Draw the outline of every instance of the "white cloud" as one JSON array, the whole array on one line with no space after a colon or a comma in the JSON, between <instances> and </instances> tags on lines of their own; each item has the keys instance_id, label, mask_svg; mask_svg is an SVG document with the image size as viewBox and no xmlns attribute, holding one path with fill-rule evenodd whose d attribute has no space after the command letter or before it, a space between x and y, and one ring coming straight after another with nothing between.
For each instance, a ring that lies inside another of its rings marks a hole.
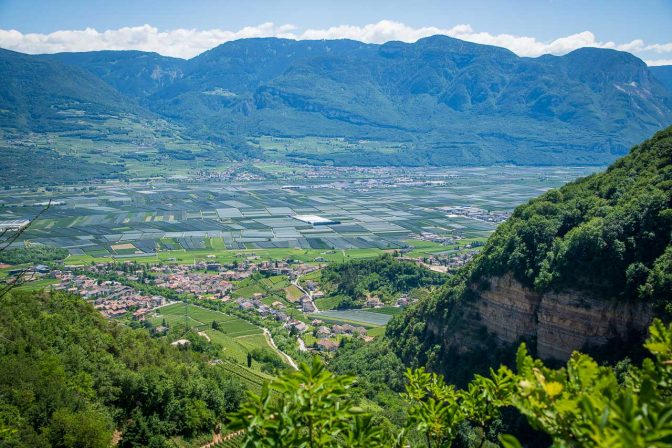
<instances>
[{"instance_id":1,"label":"white cloud","mask_svg":"<svg viewBox=\"0 0 672 448\"><path fill-rule=\"evenodd\" d=\"M654 44L648 46L644 49L653 51L657 53L661 53L672 52L672 43L668 43L666 44Z\"/></svg>"},{"instance_id":2,"label":"white cloud","mask_svg":"<svg viewBox=\"0 0 672 448\"><path fill-rule=\"evenodd\" d=\"M289 24L279 26L269 22L254 26L245 27L237 31L214 29L210 30L184 29L161 31L149 25L122 28L100 32L92 28L59 31L48 34L24 33L14 30L0 30L0 47L28 53L49 53L69 51L117 50L132 49L157 52L164 55L189 58L225 42L242 38L261 37L281 37L293 39L351 39L369 43L381 43L393 40L412 42L424 37L441 34L472 42L504 47L521 56L535 57L547 53L561 55L581 47L609 48L631 52L667 53L672 51L672 43L647 44L641 38L628 43L601 42L590 30L549 41L541 41L533 37L474 31L470 25L462 24L450 28L428 27L414 28L402 23L388 20L382 20L376 23L360 26L344 25L321 29L308 29L301 31Z\"/></svg>"},{"instance_id":3,"label":"white cloud","mask_svg":"<svg viewBox=\"0 0 672 448\"><path fill-rule=\"evenodd\" d=\"M657 59L655 60L647 60L645 61L648 66L655 66L672 65L672 59Z\"/></svg>"},{"instance_id":4,"label":"white cloud","mask_svg":"<svg viewBox=\"0 0 672 448\"><path fill-rule=\"evenodd\" d=\"M15 30L0 30L0 47L28 53L51 53L69 51L124 50L130 49L146 51L154 51L164 55L187 58L192 57L224 42L243 38L281 36L286 35L294 28L288 25L276 27L272 22L253 27L245 27L238 31L214 30L179 29L161 32L156 28L149 25L123 28L101 32L93 29L59 31L48 34L22 33Z\"/></svg>"}]
</instances>

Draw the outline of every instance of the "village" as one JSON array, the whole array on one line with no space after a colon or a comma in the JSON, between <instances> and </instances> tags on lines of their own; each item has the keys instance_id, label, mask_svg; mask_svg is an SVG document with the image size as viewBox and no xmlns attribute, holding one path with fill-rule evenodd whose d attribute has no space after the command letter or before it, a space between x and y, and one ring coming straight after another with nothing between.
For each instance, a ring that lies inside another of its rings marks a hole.
<instances>
[{"instance_id":1,"label":"village","mask_svg":"<svg viewBox=\"0 0 672 448\"><path fill-rule=\"evenodd\" d=\"M62 291L79 295L92 303L94 307L106 318L118 318L130 314L134 319L141 320L154 309L169 303L165 297L158 295L145 295L130 287L115 281L102 281L83 275L77 275L72 272L58 270L51 274L60 282L52 287L54 291Z\"/></svg>"},{"instance_id":2,"label":"village","mask_svg":"<svg viewBox=\"0 0 672 448\"><path fill-rule=\"evenodd\" d=\"M132 261L117 263L98 263L88 266L66 266L42 274L57 281L51 289L79 295L90 302L104 317L130 322L144 322L156 317L159 309L185 299L219 304L222 311L264 327L269 327L272 322L285 328L290 335L296 337L299 350L329 353L337 350L343 338L356 337L368 342L375 338L368 333L374 328L380 328L380 322L359 324L355 321L334 319L335 310L324 311L329 317L321 318L315 300L326 296L315 277L308 280L300 278L318 271L320 264L296 262L292 260L274 261L260 261L252 254L239 262L224 264L205 261L189 264L160 263L156 264L143 264ZM366 300L365 309L373 310L387 305L374 296ZM263 292L256 287L271 278L278 286ZM402 307L409 303L409 296L403 295L391 306ZM286 290L297 292L292 297ZM374 314L380 317L390 317L383 314Z\"/></svg>"},{"instance_id":3,"label":"village","mask_svg":"<svg viewBox=\"0 0 672 448\"><path fill-rule=\"evenodd\" d=\"M116 280L122 278L128 282L138 282L173 291L178 294L184 294L199 300L217 300L226 302L232 299L232 294L242 281L256 274L264 276L284 276L290 284L294 284L301 292L300 297L290 300L295 308L307 314L319 311L313 300L322 298L325 294L314 280L296 281L302 277L316 271L329 262L323 256L317 257L310 263L297 261L290 258L282 260L263 260L254 253L237 253L234 263L224 264L207 257L191 264L180 264L171 259L157 263L141 263L134 260L94 263L90 265L78 265L62 266L54 270L43 264L24 269L10 270L10 275L23 275L31 279L50 278L59 280L54 289L78 294L87 299L97 299L96 307L107 317L119 317L130 311L137 312L137 317L143 316L141 309L163 305L156 295L143 295ZM421 256L411 256L412 246L398 251L399 259L416 263L426 268L440 272L448 272L463 266L477 253L481 243L477 241L466 242L460 247L461 238L457 236L448 238L425 232L416 237L421 241L440 242L448 246L457 244L458 249ZM270 304L255 306L260 299L260 292L244 297L235 297L244 310L254 309L265 315ZM375 297L370 297L365 305L372 308L384 305ZM288 303L277 302L276 307L284 306ZM104 281L95 280L110 277L114 277ZM403 300L395 306L405 304Z\"/></svg>"},{"instance_id":4,"label":"village","mask_svg":"<svg viewBox=\"0 0 672 448\"><path fill-rule=\"evenodd\" d=\"M445 211L449 217L454 217L463 216L469 218L486 222L497 223L497 224L503 222L511 216L511 212L507 211L490 211L471 206L448 206L439 208Z\"/></svg>"},{"instance_id":5,"label":"village","mask_svg":"<svg viewBox=\"0 0 672 448\"><path fill-rule=\"evenodd\" d=\"M384 332L385 325L391 316L414 301L407 294L383 300L375 293L346 306L338 305L339 298L331 298L334 292L322 290L320 283L320 271L346 252L325 247L322 251L288 252L280 258L271 258L266 251L239 250L225 257L205 252L185 263L176 252L156 261L145 261L135 253L84 264L41 264L8 272L34 280L44 278L52 281L50 288L79 295L88 300L106 318L119 320L134 325L141 324L149 328L160 314L159 309L180 302L202 303L265 328L280 325L295 338L300 351L335 352L343 339L353 337L369 341ZM481 238L465 237L463 233L429 227L416 233L400 247L386 250L402 261L410 261L430 270L442 273L452 272L467 263L480 250ZM316 229L338 224L319 215L295 215L296 220L306 222ZM448 211L466 215L482 211L464 209ZM196 241L185 239L182 244L190 245ZM199 244L191 250L203 250ZM428 251L416 250L428 246Z\"/></svg>"}]
</instances>

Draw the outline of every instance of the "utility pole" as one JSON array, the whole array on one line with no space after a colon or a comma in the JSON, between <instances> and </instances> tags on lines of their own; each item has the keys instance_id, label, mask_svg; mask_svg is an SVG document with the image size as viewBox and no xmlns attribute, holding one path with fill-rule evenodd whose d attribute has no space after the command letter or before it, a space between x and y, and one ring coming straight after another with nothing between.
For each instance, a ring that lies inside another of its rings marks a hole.
<instances>
[{"instance_id":1,"label":"utility pole","mask_svg":"<svg viewBox=\"0 0 672 448\"><path fill-rule=\"evenodd\" d=\"M186 332L190 331L189 330L188 317L188 307L189 303L187 302L185 302L185 324Z\"/></svg>"}]
</instances>

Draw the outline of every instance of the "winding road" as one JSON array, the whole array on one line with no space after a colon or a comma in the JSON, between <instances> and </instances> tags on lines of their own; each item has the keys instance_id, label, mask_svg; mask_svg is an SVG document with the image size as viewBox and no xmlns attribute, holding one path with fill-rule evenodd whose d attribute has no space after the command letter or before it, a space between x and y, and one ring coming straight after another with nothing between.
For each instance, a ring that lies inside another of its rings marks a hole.
<instances>
[{"instance_id":1,"label":"winding road","mask_svg":"<svg viewBox=\"0 0 672 448\"><path fill-rule=\"evenodd\" d=\"M279 349L276 345L268 329L264 328L263 331L268 343L290 364L290 366L296 370L298 370L298 366L294 360L290 356Z\"/></svg>"},{"instance_id":2,"label":"winding road","mask_svg":"<svg viewBox=\"0 0 672 448\"><path fill-rule=\"evenodd\" d=\"M319 312L319 310L316 305L312 297L312 292L306 290L299 284L300 274L296 279L292 281L292 284L300 290L303 294L307 296L309 300L312 304L314 308L315 312Z\"/></svg>"}]
</instances>

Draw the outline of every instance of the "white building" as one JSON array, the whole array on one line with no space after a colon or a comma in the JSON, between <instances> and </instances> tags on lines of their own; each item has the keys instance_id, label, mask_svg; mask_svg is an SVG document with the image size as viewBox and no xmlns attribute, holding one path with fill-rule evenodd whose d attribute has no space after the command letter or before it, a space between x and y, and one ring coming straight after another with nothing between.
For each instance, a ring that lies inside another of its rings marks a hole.
<instances>
[{"instance_id":1,"label":"white building","mask_svg":"<svg viewBox=\"0 0 672 448\"><path fill-rule=\"evenodd\" d=\"M297 220L308 223L314 226L320 225L339 224L340 222L331 219L316 215L296 215L292 217Z\"/></svg>"},{"instance_id":2,"label":"white building","mask_svg":"<svg viewBox=\"0 0 672 448\"><path fill-rule=\"evenodd\" d=\"M19 231L27 227L30 223L30 221L26 219L17 219L11 220L0 221L0 232L9 231Z\"/></svg>"}]
</instances>

